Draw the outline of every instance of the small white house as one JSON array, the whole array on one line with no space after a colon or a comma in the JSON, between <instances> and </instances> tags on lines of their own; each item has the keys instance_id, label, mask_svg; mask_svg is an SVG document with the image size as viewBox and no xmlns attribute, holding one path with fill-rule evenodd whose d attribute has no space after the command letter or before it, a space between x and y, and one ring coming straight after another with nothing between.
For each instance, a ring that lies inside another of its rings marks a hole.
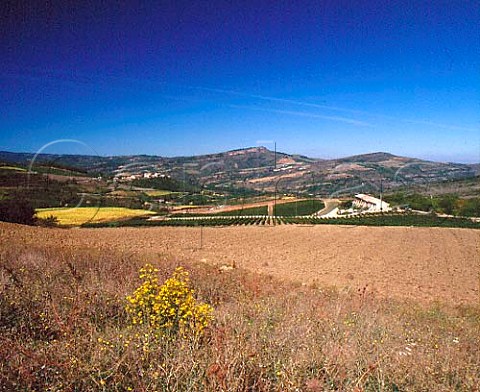
<instances>
[{"instance_id":1,"label":"small white house","mask_svg":"<svg viewBox=\"0 0 480 392\"><path fill-rule=\"evenodd\" d=\"M382 211L385 212L391 210L390 204L383 201L370 195L364 194L356 194L353 202L353 206L357 208L365 209L369 212L378 212Z\"/></svg>"}]
</instances>

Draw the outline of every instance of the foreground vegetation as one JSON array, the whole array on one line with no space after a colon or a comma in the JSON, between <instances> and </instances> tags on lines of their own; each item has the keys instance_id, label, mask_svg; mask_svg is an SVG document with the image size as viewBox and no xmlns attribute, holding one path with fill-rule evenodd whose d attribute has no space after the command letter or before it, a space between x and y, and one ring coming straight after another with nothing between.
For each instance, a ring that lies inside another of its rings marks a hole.
<instances>
[{"instance_id":1,"label":"foreground vegetation","mask_svg":"<svg viewBox=\"0 0 480 392\"><path fill-rule=\"evenodd\" d=\"M38 218L45 219L51 216L55 217L60 225L77 226L89 222L108 222L154 214L153 212L139 209L132 209L117 207L80 207L76 208L54 208L38 209L36 213Z\"/></svg>"},{"instance_id":2,"label":"foreground vegetation","mask_svg":"<svg viewBox=\"0 0 480 392\"><path fill-rule=\"evenodd\" d=\"M132 311L142 298L145 279L137 276L146 258L89 249L76 252L37 248L24 249L3 244L0 254L1 287L0 308L0 384L5 391L35 390L118 391L357 391L473 391L480 385L480 353L480 309L476 306L451 306L444 304L421 304L376 298L365 289L340 292L336 289L283 283L268 277L236 269L224 271L212 265L181 263L189 275L195 299L213 305L213 318L200 335L195 333L155 334L147 323L134 323ZM161 287L172 287L168 280L179 265L171 260L149 258L159 283L167 282ZM167 293L174 293L176 289L165 289Z\"/></svg>"}]
</instances>

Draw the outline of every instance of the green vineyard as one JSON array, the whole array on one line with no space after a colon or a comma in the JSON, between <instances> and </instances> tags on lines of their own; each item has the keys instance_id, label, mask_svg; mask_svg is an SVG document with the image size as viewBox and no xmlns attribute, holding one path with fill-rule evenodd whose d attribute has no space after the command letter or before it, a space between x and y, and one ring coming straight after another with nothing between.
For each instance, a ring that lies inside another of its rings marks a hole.
<instances>
[{"instance_id":1,"label":"green vineyard","mask_svg":"<svg viewBox=\"0 0 480 392\"><path fill-rule=\"evenodd\" d=\"M160 220L153 220L145 218L135 218L128 220L113 222L89 223L83 225L83 227L128 227L171 226L195 227L220 226L263 226L294 225L313 225L324 224L347 225L370 226L403 226L426 227L452 227L480 229L480 222L476 222L466 218L445 218L432 215L400 214L386 213L384 214L374 214L337 218L270 216L215 216L189 217L177 217L167 218Z\"/></svg>"}]
</instances>

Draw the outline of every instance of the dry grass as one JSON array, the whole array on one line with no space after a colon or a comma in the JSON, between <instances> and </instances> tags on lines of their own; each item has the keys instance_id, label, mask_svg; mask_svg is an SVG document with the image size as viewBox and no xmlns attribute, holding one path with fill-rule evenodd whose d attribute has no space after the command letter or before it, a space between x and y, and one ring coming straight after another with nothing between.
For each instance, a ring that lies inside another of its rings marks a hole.
<instances>
[{"instance_id":1,"label":"dry grass","mask_svg":"<svg viewBox=\"0 0 480 392\"><path fill-rule=\"evenodd\" d=\"M155 214L154 212L140 209L133 209L118 207L80 207L76 208L53 208L37 209L36 216L40 218L46 218L52 215L56 217L61 225L77 226L87 222L106 222L129 218Z\"/></svg>"},{"instance_id":2,"label":"dry grass","mask_svg":"<svg viewBox=\"0 0 480 392\"><path fill-rule=\"evenodd\" d=\"M144 193L151 197L159 197L174 194L179 194L182 192L177 192L166 190L149 190Z\"/></svg>"},{"instance_id":3,"label":"dry grass","mask_svg":"<svg viewBox=\"0 0 480 392\"><path fill-rule=\"evenodd\" d=\"M158 255L151 257L93 249L73 250L37 247L20 248L4 242L0 250L0 390L97 391L334 391L478 391L480 358L480 310L477 306L455 307L441 304L419 305L413 302L379 299L363 290L352 292L280 282L271 277L235 269L222 272L213 265L182 263L189 271L199 299L215 306L215 322L201 339L152 340L148 330L130 326L124 300L140 283L137 272L146 261L153 262L158 267L161 281L170 275L177 263Z\"/></svg>"}]
</instances>

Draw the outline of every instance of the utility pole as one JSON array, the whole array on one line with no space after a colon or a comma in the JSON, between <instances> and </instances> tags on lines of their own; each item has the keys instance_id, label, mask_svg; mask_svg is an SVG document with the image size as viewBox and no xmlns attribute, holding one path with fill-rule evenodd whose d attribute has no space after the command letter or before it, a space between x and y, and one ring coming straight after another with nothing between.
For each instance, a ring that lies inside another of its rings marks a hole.
<instances>
[{"instance_id":1,"label":"utility pole","mask_svg":"<svg viewBox=\"0 0 480 392\"><path fill-rule=\"evenodd\" d=\"M275 190L274 201L273 214L275 218L276 216L276 211L277 195L277 189L278 183L280 180L280 179L276 182L275 186Z\"/></svg>"},{"instance_id":2,"label":"utility pole","mask_svg":"<svg viewBox=\"0 0 480 392\"><path fill-rule=\"evenodd\" d=\"M246 176L243 180L243 191L242 204L241 215L243 215L244 206L245 200L245 196L246 184L247 178Z\"/></svg>"},{"instance_id":3,"label":"utility pole","mask_svg":"<svg viewBox=\"0 0 480 392\"><path fill-rule=\"evenodd\" d=\"M380 212L383 213L383 199L382 201L383 197L383 179L381 176L380 183Z\"/></svg>"},{"instance_id":4,"label":"utility pole","mask_svg":"<svg viewBox=\"0 0 480 392\"><path fill-rule=\"evenodd\" d=\"M274 169L278 168L277 167L277 146L275 141L274 144L274 158L275 162L274 165Z\"/></svg>"},{"instance_id":5,"label":"utility pole","mask_svg":"<svg viewBox=\"0 0 480 392\"><path fill-rule=\"evenodd\" d=\"M311 173L312 177L312 207L312 211L314 211L315 207L315 176L314 172Z\"/></svg>"},{"instance_id":6,"label":"utility pole","mask_svg":"<svg viewBox=\"0 0 480 392\"><path fill-rule=\"evenodd\" d=\"M276 210L277 200L277 189L278 183L281 179L283 177L280 177L275 184L275 191L274 202L273 213L274 219L276 219L277 209ZM277 145L275 140L274 145L274 172L276 172L277 164Z\"/></svg>"},{"instance_id":7,"label":"utility pole","mask_svg":"<svg viewBox=\"0 0 480 392\"><path fill-rule=\"evenodd\" d=\"M275 185L275 189L274 204L273 216L276 218L277 212L276 208L277 202L278 185L279 183L283 178L281 177L276 181Z\"/></svg>"}]
</instances>

